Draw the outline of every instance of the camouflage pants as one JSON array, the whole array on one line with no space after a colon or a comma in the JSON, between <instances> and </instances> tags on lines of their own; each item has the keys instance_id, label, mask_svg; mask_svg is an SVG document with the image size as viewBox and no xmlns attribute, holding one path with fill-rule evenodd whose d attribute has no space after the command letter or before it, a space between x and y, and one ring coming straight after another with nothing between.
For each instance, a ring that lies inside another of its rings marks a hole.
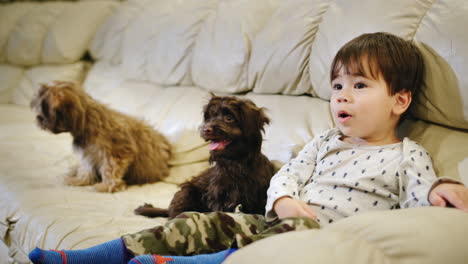
<instances>
[{"instance_id":1,"label":"camouflage pants","mask_svg":"<svg viewBox=\"0 0 468 264\"><path fill-rule=\"evenodd\" d=\"M189 212L182 214L160 226L153 228L144 230L137 233L125 235L122 237L127 247L135 256L146 254L177 255L192 255L210 253L221 251L231 247L242 247L255 241L276 234L296 230L303 230L315 228L319 228L319 225L313 220L306 218L291 218L279 220L272 222L266 222L262 215L257 215L237 213L224 213L220 212L204 213Z\"/></svg>"}]
</instances>

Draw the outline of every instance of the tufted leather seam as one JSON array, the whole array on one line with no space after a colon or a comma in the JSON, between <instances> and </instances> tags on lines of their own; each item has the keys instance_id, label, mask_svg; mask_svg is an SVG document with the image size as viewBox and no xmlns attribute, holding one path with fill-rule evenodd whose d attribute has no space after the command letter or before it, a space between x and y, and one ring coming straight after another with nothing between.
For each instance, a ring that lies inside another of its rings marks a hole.
<instances>
[{"instance_id":1,"label":"tufted leather seam","mask_svg":"<svg viewBox=\"0 0 468 264\"><path fill-rule=\"evenodd\" d=\"M207 21L210 17L211 15L216 16L218 16L219 8L220 4L220 0L216 0L216 6L213 5L213 14L210 14L210 11L207 11L206 15L200 19L201 20L197 22L198 26L198 28L195 33L194 31L193 39L192 43L187 47L184 57L187 57L187 67L186 72L182 78L178 83L187 81L191 84L188 85L196 85L192 75L193 69L193 65L194 49L197 45L197 41L200 33L206 25ZM183 57L177 64L176 68L177 67L183 59ZM172 72L170 73L172 74L175 68L174 68Z\"/></svg>"},{"instance_id":2,"label":"tufted leather seam","mask_svg":"<svg viewBox=\"0 0 468 264\"><path fill-rule=\"evenodd\" d=\"M63 19L65 13L76 5L78 5L74 3L69 3L71 4L65 4L60 11L55 14L49 25L47 25L47 29L41 41L41 45L42 45L40 52L40 56L39 61L40 59L40 64L44 63L44 54L46 45L46 41L48 37L48 36L53 30L54 26L58 24L59 22L63 22L60 20Z\"/></svg>"},{"instance_id":3,"label":"tufted leather seam","mask_svg":"<svg viewBox=\"0 0 468 264\"><path fill-rule=\"evenodd\" d=\"M317 93L311 81L310 70L310 56L312 52L312 48L314 45L316 38L317 34L320 30L320 26L323 21L323 19L326 14L329 10L330 9L332 0L327 0L326 6L321 14L319 19L317 22L316 30L315 30L313 38L310 41L309 47L308 47L307 66L304 66L304 70L307 69L304 76L308 82L309 84L309 88L307 92L306 90L306 94L311 94L313 97L320 98L320 97Z\"/></svg>"},{"instance_id":4,"label":"tufted leather seam","mask_svg":"<svg viewBox=\"0 0 468 264\"><path fill-rule=\"evenodd\" d=\"M7 34L7 39L4 44L4 47L0 47L3 49L4 56L4 62L10 63L14 65L16 64L8 57L8 53L7 50L9 46L9 43L11 39L12 34L14 33L16 28L20 22L23 18L29 16L33 9L33 7L29 8L22 16L18 16L14 22L12 27L11 27L9 32Z\"/></svg>"},{"instance_id":5,"label":"tufted leather seam","mask_svg":"<svg viewBox=\"0 0 468 264\"><path fill-rule=\"evenodd\" d=\"M414 31L411 37L411 39L414 39L414 37L416 34L418 30L419 29L423 19L427 16L428 12L431 10L434 5L434 3L438 0L433 0L429 7L427 9L421 17L417 23Z\"/></svg>"}]
</instances>

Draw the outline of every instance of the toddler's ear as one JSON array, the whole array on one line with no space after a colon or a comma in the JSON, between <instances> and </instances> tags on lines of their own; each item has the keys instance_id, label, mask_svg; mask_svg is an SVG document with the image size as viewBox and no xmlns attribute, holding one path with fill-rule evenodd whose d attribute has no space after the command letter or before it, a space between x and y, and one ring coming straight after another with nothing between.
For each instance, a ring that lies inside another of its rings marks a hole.
<instances>
[{"instance_id":1,"label":"toddler's ear","mask_svg":"<svg viewBox=\"0 0 468 264\"><path fill-rule=\"evenodd\" d=\"M393 111L395 115L402 115L409 107L411 103L412 99L412 95L411 91L404 90L399 92L398 92L394 95L395 101L394 108L393 106Z\"/></svg>"}]
</instances>

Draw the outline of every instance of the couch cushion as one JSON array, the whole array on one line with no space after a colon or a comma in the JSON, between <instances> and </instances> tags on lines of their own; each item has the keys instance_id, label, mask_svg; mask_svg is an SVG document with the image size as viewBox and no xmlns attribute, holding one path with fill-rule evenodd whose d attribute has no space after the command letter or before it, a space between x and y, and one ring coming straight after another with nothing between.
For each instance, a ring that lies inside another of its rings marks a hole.
<instances>
[{"instance_id":1,"label":"couch cushion","mask_svg":"<svg viewBox=\"0 0 468 264\"><path fill-rule=\"evenodd\" d=\"M270 158L277 166L281 166L295 156L303 147L307 143L316 135L334 126L331 116L328 102L324 100L307 96L297 96L267 95L261 94L249 93L245 96L252 100L259 106L266 108L266 113L271 119L271 123L265 130L265 136L262 149L266 156Z\"/></svg>"},{"instance_id":2,"label":"couch cushion","mask_svg":"<svg viewBox=\"0 0 468 264\"><path fill-rule=\"evenodd\" d=\"M127 78L145 81L151 81L160 85L193 84L189 72L193 47L196 36L204 19L216 5L216 1L211 0L195 1L144 1L131 1L121 6L98 31L92 46L92 54L100 58L108 59L113 58L113 62L121 62L125 69L124 73Z\"/></svg>"},{"instance_id":3,"label":"couch cushion","mask_svg":"<svg viewBox=\"0 0 468 264\"><path fill-rule=\"evenodd\" d=\"M22 2L22 3L3 5L0 6L0 15L1 19L0 28L0 62L6 62L6 50L8 43L9 38L11 33L15 30L16 24L19 23L20 19L29 12L32 8L36 6L34 3L28 2Z\"/></svg>"},{"instance_id":4,"label":"couch cushion","mask_svg":"<svg viewBox=\"0 0 468 264\"><path fill-rule=\"evenodd\" d=\"M12 103L12 95L15 88L19 86L20 81L24 71L23 68L13 66L5 64L0 64L0 103Z\"/></svg>"},{"instance_id":5,"label":"couch cushion","mask_svg":"<svg viewBox=\"0 0 468 264\"><path fill-rule=\"evenodd\" d=\"M136 1L125 1L109 16L108 16L97 30L90 44L89 50L92 57L98 60L104 60L110 63L117 64L122 62L122 44L125 34L124 34L129 25L142 10L142 6L136 4Z\"/></svg>"},{"instance_id":6,"label":"couch cushion","mask_svg":"<svg viewBox=\"0 0 468 264\"><path fill-rule=\"evenodd\" d=\"M468 233L468 214L459 210L443 208L427 207L388 211L364 213L341 220L322 229L293 232L278 235L259 241L233 253L224 263L228 264L237 263L249 264L258 263L346 263L350 264L373 263L430 264L446 263L461 264L465 263L468 258L468 251L465 250Z\"/></svg>"},{"instance_id":7,"label":"couch cushion","mask_svg":"<svg viewBox=\"0 0 468 264\"><path fill-rule=\"evenodd\" d=\"M281 1L279 6L268 21L268 22L260 31L253 40L252 47L251 56L248 69L248 75L249 87L253 87L254 92L259 93L280 93L292 95L299 95L311 92L311 82L308 69L310 64L309 58L312 44L321 21L323 14L328 8L328 2L320 0L291 0L289 1Z\"/></svg>"},{"instance_id":8,"label":"couch cushion","mask_svg":"<svg viewBox=\"0 0 468 264\"><path fill-rule=\"evenodd\" d=\"M2 22L0 28L0 58L12 64L29 66L44 63L70 63L78 61L84 54L98 26L117 4L113 1L85 1L76 3L66 2L22 3L0 5L0 13L2 17Z\"/></svg>"},{"instance_id":9,"label":"couch cushion","mask_svg":"<svg viewBox=\"0 0 468 264\"><path fill-rule=\"evenodd\" d=\"M424 87L415 109L414 114L419 118L444 125L457 128L468 129L468 75L466 74L468 58L468 35L463 25L468 25L468 3L463 0L435 1L421 22L414 38L425 44L420 46L426 61L427 68L426 72L425 87Z\"/></svg>"},{"instance_id":10,"label":"couch cushion","mask_svg":"<svg viewBox=\"0 0 468 264\"><path fill-rule=\"evenodd\" d=\"M125 69L124 73L127 78L153 82L160 85L190 85L194 84L207 90L219 92L239 92L248 90L247 83L247 68L250 55L251 43L256 33L270 17L271 13L275 6L276 1L263 0L259 1L217 1L213 0L193 1L148 1L143 0L126 2L104 23L98 31L91 45L91 54L96 58L116 64L121 63Z\"/></svg>"},{"instance_id":11,"label":"couch cushion","mask_svg":"<svg viewBox=\"0 0 468 264\"><path fill-rule=\"evenodd\" d=\"M13 88L11 102L20 105L29 105L32 98L42 83L47 83L56 80L70 81L80 83L83 81L89 66L89 63L85 62L78 62L73 64L55 65L43 65L29 68L23 72L18 86Z\"/></svg>"},{"instance_id":12,"label":"couch cushion","mask_svg":"<svg viewBox=\"0 0 468 264\"><path fill-rule=\"evenodd\" d=\"M252 43L255 38L257 33L271 17L271 13L275 10L278 1L262 0L250 1L252 0L242 0L238 1L219 1L216 7L205 19L195 41L193 54L191 74L195 85L199 86L211 91L235 93L251 90L247 82L247 75Z\"/></svg>"}]
</instances>

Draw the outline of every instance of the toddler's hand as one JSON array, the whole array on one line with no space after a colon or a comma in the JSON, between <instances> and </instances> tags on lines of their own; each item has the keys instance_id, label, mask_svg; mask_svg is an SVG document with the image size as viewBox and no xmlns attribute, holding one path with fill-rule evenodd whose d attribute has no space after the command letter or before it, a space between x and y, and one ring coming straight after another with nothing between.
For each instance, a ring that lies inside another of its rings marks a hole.
<instances>
[{"instance_id":1,"label":"toddler's hand","mask_svg":"<svg viewBox=\"0 0 468 264\"><path fill-rule=\"evenodd\" d=\"M464 187L463 185L450 183L443 183L438 185L430 192L429 196L429 200L433 206L447 207L447 203L449 203L455 207L464 211L468 213L468 188Z\"/></svg>"},{"instance_id":2,"label":"toddler's hand","mask_svg":"<svg viewBox=\"0 0 468 264\"><path fill-rule=\"evenodd\" d=\"M278 199L275 203L273 208L276 213L280 219L291 217L307 217L316 220L316 215L312 209L304 201L291 198L287 196Z\"/></svg>"}]
</instances>

